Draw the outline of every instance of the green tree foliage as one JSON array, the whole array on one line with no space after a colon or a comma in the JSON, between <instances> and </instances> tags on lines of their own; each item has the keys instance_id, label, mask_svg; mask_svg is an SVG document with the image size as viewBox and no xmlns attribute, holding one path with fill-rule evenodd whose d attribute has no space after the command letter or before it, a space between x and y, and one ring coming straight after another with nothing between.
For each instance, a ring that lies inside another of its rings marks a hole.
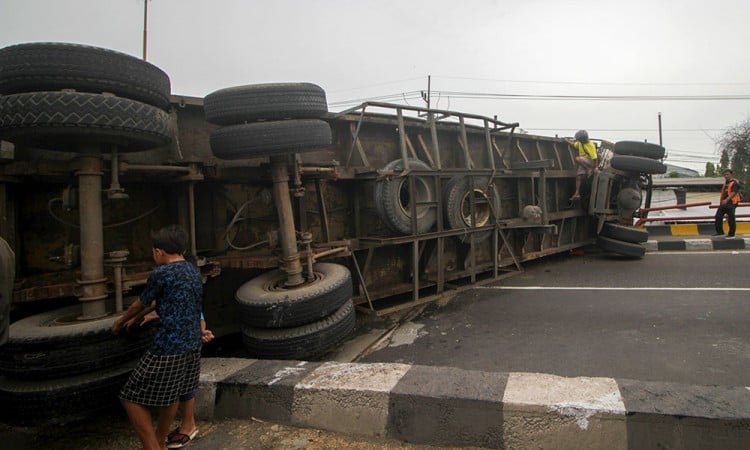
<instances>
[{"instance_id":1,"label":"green tree foliage","mask_svg":"<svg viewBox=\"0 0 750 450\"><path fill-rule=\"evenodd\" d=\"M705 177L716 177L721 175L716 172L716 166L712 163L707 161L705 171Z\"/></svg>"},{"instance_id":2,"label":"green tree foliage","mask_svg":"<svg viewBox=\"0 0 750 450\"><path fill-rule=\"evenodd\" d=\"M750 118L728 129L719 140L721 151L721 155L720 159L721 169L728 168L733 170L735 178L739 180L743 186L743 198L749 198L750 190L748 186L748 177L750 170Z\"/></svg>"}]
</instances>

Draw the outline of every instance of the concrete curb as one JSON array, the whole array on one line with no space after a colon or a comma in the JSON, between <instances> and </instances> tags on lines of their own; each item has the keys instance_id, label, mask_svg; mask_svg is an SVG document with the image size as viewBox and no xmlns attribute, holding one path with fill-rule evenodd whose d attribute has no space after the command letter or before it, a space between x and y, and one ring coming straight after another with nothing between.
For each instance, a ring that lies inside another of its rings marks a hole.
<instances>
[{"instance_id":1,"label":"concrete curb","mask_svg":"<svg viewBox=\"0 0 750 450\"><path fill-rule=\"evenodd\" d=\"M572 378L536 373L494 373L451 368L389 363L346 363L207 358L203 360L201 380L196 407L198 416L210 419L253 417L282 424L353 434L382 436L413 443L447 446L478 446L490 448L567 448L607 449L646 448L744 448L750 440L750 388L738 387L695 386L605 378L578 377Z\"/></svg>"},{"instance_id":2,"label":"concrete curb","mask_svg":"<svg viewBox=\"0 0 750 450\"><path fill-rule=\"evenodd\" d=\"M645 227L651 236L711 236L715 231L713 222L704 222L702 223L684 223L672 224L650 225ZM738 221L736 224L736 234L750 234L750 222ZM727 232L728 230L726 223L724 225L724 231Z\"/></svg>"},{"instance_id":3,"label":"concrete curb","mask_svg":"<svg viewBox=\"0 0 750 450\"><path fill-rule=\"evenodd\" d=\"M724 237L716 237L714 238L695 238L660 240L649 240L643 244L647 252L664 251L701 251L724 250L741 250L750 249L750 238L737 237L728 239Z\"/></svg>"}]
</instances>

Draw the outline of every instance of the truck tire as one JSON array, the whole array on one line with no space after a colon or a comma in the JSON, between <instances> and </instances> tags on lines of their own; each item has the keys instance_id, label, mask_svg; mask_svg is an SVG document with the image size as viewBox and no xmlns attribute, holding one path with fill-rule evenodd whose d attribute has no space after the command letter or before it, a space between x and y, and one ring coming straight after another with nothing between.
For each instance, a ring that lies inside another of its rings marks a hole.
<instances>
[{"instance_id":1,"label":"truck tire","mask_svg":"<svg viewBox=\"0 0 750 450\"><path fill-rule=\"evenodd\" d=\"M374 200L379 217L388 227L397 232L408 235L412 235L411 210L410 203L414 196L418 203L435 201L437 194L431 177L415 177L415 183L416 196L410 195L408 178L396 175L377 181L374 191ZM416 211L417 217L416 234L426 233L432 229L436 220L436 208L428 205L417 205ZM409 166L411 170L432 171L430 166L418 159L409 159ZM403 160L397 159L387 164L383 169L399 172L404 169Z\"/></svg>"},{"instance_id":2,"label":"truck tire","mask_svg":"<svg viewBox=\"0 0 750 450\"><path fill-rule=\"evenodd\" d=\"M666 165L659 161L654 159L639 156L619 155L614 155L611 160L611 166L612 168L628 172L634 172L646 174L664 174L667 170Z\"/></svg>"},{"instance_id":3,"label":"truck tire","mask_svg":"<svg viewBox=\"0 0 750 450\"><path fill-rule=\"evenodd\" d=\"M287 328L315 322L329 315L351 299L353 292L351 272L343 265L327 263L316 263L313 268L315 279L297 287L288 288L283 285L287 275L281 270L272 270L252 279L241 286L235 293L235 298L238 304L241 325L258 328Z\"/></svg>"},{"instance_id":4,"label":"truck tire","mask_svg":"<svg viewBox=\"0 0 750 450\"><path fill-rule=\"evenodd\" d=\"M474 188L470 189L469 176L457 176L450 179L445 186L443 198L446 223L449 229L467 229L489 225L493 223L493 211L496 215L500 210L500 195L498 187L493 183L491 187L487 187L490 181L490 177L473 177ZM493 234L492 230L474 234L474 242L478 243L486 240ZM476 225L474 224L470 206L470 196L473 192L475 200ZM465 243L470 241L470 234L457 235L460 241Z\"/></svg>"},{"instance_id":5,"label":"truck tire","mask_svg":"<svg viewBox=\"0 0 750 450\"><path fill-rule=\"evenodd\" d=\"M94 144L118 144L120 152L140 151L168 144L171 140L172 133L168 114L160 109L129 99L99 94L68 92L37 92L0 96L0 137L12 142L26 144L57 151L75 151L77 146L85 143Z\"/></svg>"},{"instance_id":6,"label":"truck tire","mask_svg":"<svg viewBox=\"0 0 750 450\"><path fill-rule=\"evenodd\" d=\"M301 119L299 120L290 120L254 123L228 126L216 129L210 136L210 143L213 153L217 158L229 160L243 159L264 156L282 155L289 153L300 153L315 150L330 145L332 141L330 126L326 122L316 119Z\"/></svg>"},{"instance_id":7,"label":"truck tire","mask_svg":"<svg viewBox=\"0 0 750 450\"><path fill-rule=\"evenodd\" d=\"M169 76L156 66L133 56L98 47L66 43L28 43L10 46L0 49L0 94L6 94L71 89L82 92L97 93L109 92L118 96L135 100L166 110L169 106L171 89Z\"/></svg>"},{"instance_id":8,"label":"truck tire","mask_svg":"<svg viewBox=\"0 0 750 450\"><path fill-rule=\"evenodd\" d=\"M601 248L606 251L633 258L642 258L645 254L645 248L643 245L636 243L626 242L602 236L597 237L597 245Z\"/></svg>"},{"instance_id":9,"label":"truck tire","mask_svg":"<svg viewBox=\"0 0 750 450\"><path fill-rule=\"evenodd\" d=\"M663 146L647 142L633 141L617 141L614 146L614 153L617 155L622 155L637 156L660 160L664 158L665 154L665 149Z\"/></svg>"},{"instance_id":10,"label":"truck tire","mask_svg":"<svg viewBox=\"0 0 750 450\"><path fill-rule=\"evenodd\" d=\"M77 321L76 317L80 314L80 306L75 305L68 307L45 312L24 318L11 324L10 337L6 345L0 347L0 374L20 378L36 380L75 375L104 369L118 365L123 361L139 357L152 342L155 328L149 325L127 333L123 332L116 336L111 333L110 328L116 317L112 316L88 321Z\"/></svg>"},{"instance_id":11,"label":"truck tire","mask_svg":"<svg viewBox=\"0 0 750 450\"><path fill-rule=\"evenodd\" d=\"M217 125L232 125L259 120L300 119L311 118L319 118L328 111L325 91L313 83L273 83L241 86L222 89L208 94L204 100L204 108L206 120Z\"/></svg>"},{"instance_id":12,"label":"truck tire","mask_svg":"<svg viewBox=\"0 0 750 450\"><path fill-rule=\"evenodd\" d=\"M116 367L92 373L43 381L33 381L4 377L0 377L0 402L3 406L0 410L0 421L14 425L32 425L52 421L81 419L89 416L93 412L109 408L117 407L119 391L126 381L136 364L137 360L132 360Z\"/></svg>"},{"instance_id":13,"label":"truck tire","mask_svg":"<svg viewBox=\"0 0 750 450\"><path fill-rule=\"evenodd\" d=\"M647 241L649 234L646 230L638 228L621 225L613 222L605 222L600 235L609 238L621 241L633 243L642 243Z\"/></svg>"},{"instance_id":14,"label":"truck tire","mask_svg":"<svg viewBox=\"0 0 750 450\"><path fill-rule=\"evenodd\" d=\"M319 321L293 328L273 329L242 327L242 340L247 351L252 357L268 359L290 359L305 360L320 357L341 343L353 330L355 326L356 316L352 301L348 301L332 314Z\"/></svg>"}]
</instances>

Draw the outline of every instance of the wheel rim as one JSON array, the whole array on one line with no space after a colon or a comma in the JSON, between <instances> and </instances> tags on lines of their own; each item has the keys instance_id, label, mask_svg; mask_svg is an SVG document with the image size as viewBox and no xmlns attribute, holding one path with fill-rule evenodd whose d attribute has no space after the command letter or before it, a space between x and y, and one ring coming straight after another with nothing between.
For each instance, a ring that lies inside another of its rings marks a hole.
<instances>
[{"instance_id":1,"label":"wheel rim","mask_svg":"<svg viewBox=\"0 0 750 450\"><path fill-rule=\"evenodd\" d=\"M426 180L422 178L417 177L414 184L417 204L416 207L416 214L418 219L426 216L430 210L430 207L422 204L421 203L433 201L432 192ZM399 206L404 215L411 218L411 207L412 195L410 195L408 183L406 179L405 179L400 182L398 189Z\"/></svg>"},{"instance_id":2,"label":"wheel rim","mask_svg":"<svg viewBox=\"0 0 750 450\"><path fill-rule=\"evenodd\" d=\"M317 272L313 272L313 280L307 280L302 284L295 286L288 286L285 284L287 279L286 273L281 272L275 277L266 281L263 285L263 290L267 292L280 292L291 291L316 284L325 278L325 274L315 271Z\"/></svg>"},{"instance_id":3,"label":"wheel rim","mask_svg":"<svg viewBox=\"0 0 750 450\"><path fill-rule=\"evenodd\" d=\"M469 191L465 193L461 200L460 207L462 221L469 227L475 226L479 227L484 226L488 223L491 215L490 204L490 200L486 193L480 189L475 189L472 191L474 198L474 216L471 213L471 200ZM476 224L473 218L476 217Z\"/></svg>"}]
</instances>

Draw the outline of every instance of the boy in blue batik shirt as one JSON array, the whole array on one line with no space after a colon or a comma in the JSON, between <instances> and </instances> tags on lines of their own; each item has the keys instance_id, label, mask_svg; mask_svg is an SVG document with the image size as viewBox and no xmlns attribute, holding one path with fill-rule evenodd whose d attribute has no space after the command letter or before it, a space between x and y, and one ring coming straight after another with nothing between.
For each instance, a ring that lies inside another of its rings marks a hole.
<instances>
[{"instance_id":1,"label":"boy in blue batik shirt","mask_svg":"<svg viewBox=\"0 0 750 450\"><path fill-rule=\"evenodd\" d=\"M177 411L180 397L196 391L199 383L200 367L201 330L200 321L203 286L200 273L195 265L185 259L188 252L188 234L181 228L172 224L152 234L153 258L158 266L150 275L145 288L139 297L112 326L112 332L117 333L147 306L154 302L157 313L160 319L152 345L140 360L120 393L119 397L144 448L148 450L165 448L166 438ZM156 430L152 425L149 407L160 407Z\"/></svg>"}]
</instances>

